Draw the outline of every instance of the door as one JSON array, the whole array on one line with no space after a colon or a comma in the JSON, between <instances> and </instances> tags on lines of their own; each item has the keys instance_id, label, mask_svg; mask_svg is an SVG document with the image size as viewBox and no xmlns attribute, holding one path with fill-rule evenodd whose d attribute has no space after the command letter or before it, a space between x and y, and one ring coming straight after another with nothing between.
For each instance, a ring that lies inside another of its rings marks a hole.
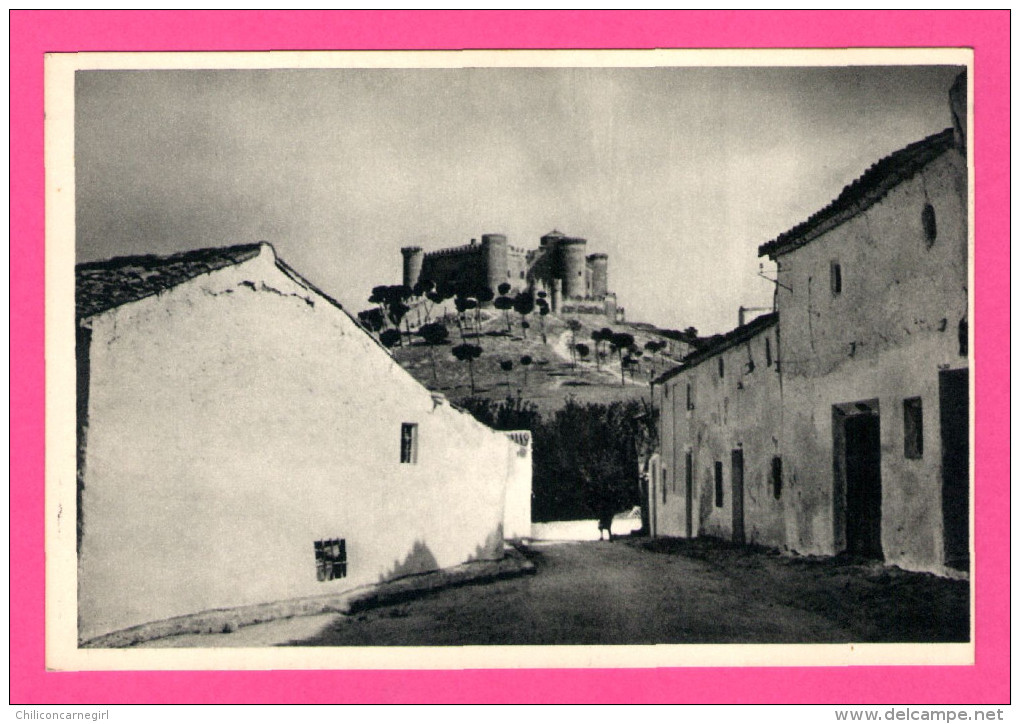
<instances>
[{"instance_id":1,"label":"door","mask_svg":"<svg viewBox=\"0 0 1020 724\"><path fill-rule=\"evenodd\" d=\"M731 455L731 479L732 495L731 499L732 517L732 541L738 543L745 543L744 518L744 462L742 449L733 449Z\"/></svg>"},{"instance_id":2,"label":"door","mask_svg":"<svg viewBox=\"0 0 1020 724\"><path fill-rule=\"evenodd\" d=\"M969 569L969 400L968 369L939 372L940 421L942 450L942 505L944 532L944 559L947 566L964 571Z\"/></svg>"},{"instance_id":3,"label":"door","mask_svg":"<svg viewBox=\"0 0 1020 724\"><path fill-rule=\"evenodd\" d=\"M656 537L658 533L658 507L656 497L661 479L661 466L659 454L653 454L649 461L649 486L647 500L647 513L649 520L650 533L651 537Z\"/></svg>"},{"instance_id":4,"label":"door","mask_svg":"<svg viewBox=\"0 0 1020 724\"><path fill-rule=\"evenodd\" d=\"M881 473L880 422L878 414L863 413L847 416L844 420L846 493L846 533L847 551L854 556L882 559L881 530Z\"/></svg>"},{"instance_id":5,"label":"door","mask_svg":"<svg viewBox=\"0 0 1020 724\"><path fill-rule=\"evenodd\" d=\"M693 475L692 452L687 450L685 457L685 530L687 538L693 537L693 528L692 523L693 515L693 503L692 499L693 493Z\"/></svg>"}]
</instances>

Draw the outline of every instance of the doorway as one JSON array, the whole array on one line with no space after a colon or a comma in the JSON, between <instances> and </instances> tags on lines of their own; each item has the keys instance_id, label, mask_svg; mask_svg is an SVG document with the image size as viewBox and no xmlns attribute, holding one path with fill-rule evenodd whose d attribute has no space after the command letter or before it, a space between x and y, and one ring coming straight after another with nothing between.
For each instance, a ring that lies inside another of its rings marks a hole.
<instances>
[{"instance_id":1,"label":"doorway","mask_svg":"<svg viewBox=\"0 0 1020 724\"><path fill-rule=\"evenodd\" d=\"M836 515L837 526L841 517L844 522L845 549L851 556L883 560L881 527L882 511L880 420L877 400L834 406L834 439L836 508L839 512L840 496L844 502L842 516Z\"/></svg>"},{"instance_id":2,"label":"doorway","mask_svg":"<svg viewBox=\"0 0 1020 724\"><path fill-rule=\"evenodd\" d=\"M693 503L692 499L693 495L693 470L692 451L687 451L685 457L685 531L688 538L694 537L693 526Z\"/></svg>"},{"instance_id":3,"label":"doorway","mask_svg":"<svg viewBox=\"0 0 1020 724\"><path fill-rule=\"evenodd\" d=\"M731 453L731 478L732 496L731 500L732 518L732 539L734 543L745 543L744 516L744 461L742 449L734 449Z\"/></svg>"},{"instance_id":4,"label":"doorway","mask_svg":"<svg viewBox=\"0 0 1020 724\"><path fill-rule=\"evenodd\" d=\"M967 369L939 372L940 423L942 447L942 505L944 540L944 558L946 566L963 571L969 570L969 382Z\"/></svg>"}]
</instances>

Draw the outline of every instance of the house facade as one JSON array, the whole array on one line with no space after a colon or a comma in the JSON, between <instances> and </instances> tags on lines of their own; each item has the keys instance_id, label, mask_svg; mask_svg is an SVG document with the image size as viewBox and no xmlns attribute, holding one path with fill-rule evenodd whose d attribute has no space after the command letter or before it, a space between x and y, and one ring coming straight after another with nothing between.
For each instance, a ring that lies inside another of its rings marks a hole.
<instances>
[{"instance_id":1,"label":"house facade","mask_svg":"<svg viewBox=\"0 0 1020 724\"><path fill-rule=\"evenodd\" d=\"M501 558L508 508L516 530L523 527L522 498L530 498L530 446L485 426L420 385L336 303L279 260L268 243L158 257L131 257L80 265L76 268L78 392L78 605L80 641L138 624L205 610L329 593L474 560Z\"/></svg>"},{"instance_id":2,"label":"house facade","mask_svg":"<svg viewBox=\"0 0 1020 724\"><path fill-rule=\"evenodd\" d=\"M775 311L712 341L653 384L661 422L661 453L653 472L649 503L654 534L688 536L703 534L765 544L800 554L831 555L845 553L910 569L950 576L970 571L970 362L967 128L966 78L962 74L949 95L955 126L910 145L877 162L827 206L758 250L777 264Z\"/></svg>"},{"instance_id":3,"label":"house facade","mask_svg":"<svg viewBox=\"0 0 1020 724\"><path fill-rule=\"evenodd\" d=\"M776 300L782 331L783 424L780 433L785 473L798 504L790 510L787 545L798 552L825 554L847 551L911 569L948 573L969 568L969 374L967 165L965 151L949 128L881 160L822 212L759 249L778 264Z\"/></svg>"},{"instance_id":4,"label":"house facade","mask_svg":"<svg viewBox=\"0 0 1020 724\"><path fill-rule=\"evenodd\" d=\"M660 412L660 455L650 464L650 521L653 535L688 537L710 535L724 539L782 547L785 541L782 477L776 478L779 441L775 434L780 424L780 388L776 352L778 341L777 314L768 314L715 339L685 359L680 366L656 379L652 397Z\"/></svg>"}]
</instances>

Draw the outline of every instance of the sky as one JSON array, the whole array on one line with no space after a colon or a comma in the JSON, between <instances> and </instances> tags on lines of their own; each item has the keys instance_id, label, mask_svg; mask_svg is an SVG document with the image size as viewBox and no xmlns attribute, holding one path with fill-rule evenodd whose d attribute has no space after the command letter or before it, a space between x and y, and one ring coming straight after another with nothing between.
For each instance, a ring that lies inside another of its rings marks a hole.
<instances>
[{"instance_id":1,"label":"sky","mask_svg":"<svg viewBox=\"0 0 1020 724\"><path fill-rule=\"evenodd\" d=\"M947 92L960 68L945 66L852 67L327 69L78 71L75 84L76 258L80 262L128 254L159 254L266 240L299 273L355 312L365 308L372 286L401 283L401 246L421 245L426 251L464 244L486 233L505 233L514 246L533 248L550 229L588 239L587 251L609 253L609 283L631 320L714 334L736 327L739 307L771 306L771 263L757 257L757 248L820 209L873 163L899 148L952 125Z\"/></svg>"}]
</instances>

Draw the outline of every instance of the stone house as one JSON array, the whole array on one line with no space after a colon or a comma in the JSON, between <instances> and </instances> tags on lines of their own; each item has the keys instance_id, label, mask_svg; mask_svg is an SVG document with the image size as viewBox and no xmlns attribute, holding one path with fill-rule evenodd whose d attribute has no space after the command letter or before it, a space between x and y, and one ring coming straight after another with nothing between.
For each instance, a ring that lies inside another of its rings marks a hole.
<instances>
[{"instance_id":1,"label":"stone house","mask_svg":"<svg viewBox=\"0 0 1020 724\"><path fill-rule=\"evenodd\" d=\"M714 339L686 358L681 365L654 380L653 400L660 412L660 455L650 463L649 504L652 535L687 537L710 535L736 541L782 546L785 542L781 472L778 468L779 442L776 436L780 423L780 388L776 352L778 341L777 314L767 314Z\"/></svg>"},{"instance_id":2,"label":"stone house","mask_svg":"<svg viewBox=\"0 0 1020 724\"><path fill-rule=\"evenodd\" d=\"M732 331L654 383L662 421L657 495L649 502L655 512L653 530L663 535L712 534L768 544L802 554L834 555L844 551L909 569L951 575L969 571L970 495L968 168L966 154L966 79L962 73L949 95L955 126L912 144L877 162L824 209L758 249L777 264L775 313ZM722 369L753 360L755 373L741 376L742 390L723 378ZM739 463L744 467L743 502L734 482ZM757 376L765 353L772 356L769 376ZM722 476L722 506L704 502L719 492L718 478ZM741 361L733 350L748 345ZM684 403L690 385L693 409ZM720 378L709 383L714 363Z\"/></svg>"},{"instance_id":3,"label":"stone house","mask_svg":"<svg viewBox=\"0 0 1020 724\"><path fill-rule=\"evenodd\" d=\"M205 610L329 593L474 560L501 558L506 523L520 536L530 515L530 440L491 430L419 384L331 298L300 277L264 243L154 257L125 257L76 267L78 398L78 605L80 641L138 624Z\"/></svg>"}]
</instances>

